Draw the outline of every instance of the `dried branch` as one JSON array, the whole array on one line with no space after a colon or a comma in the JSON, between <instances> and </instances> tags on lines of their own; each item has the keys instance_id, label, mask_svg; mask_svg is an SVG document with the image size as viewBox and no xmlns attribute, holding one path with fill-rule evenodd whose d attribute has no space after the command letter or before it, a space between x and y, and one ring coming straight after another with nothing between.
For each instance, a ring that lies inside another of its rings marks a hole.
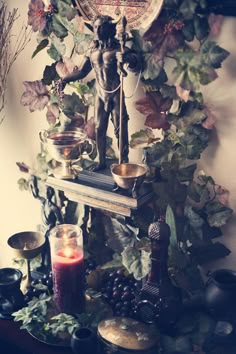
<instances>
[{"instance_id":1,"label":"dried branch","mask_svg":"<svg viewBox=\"0 0 236 354\"><path fill-rule=\"evenodd\" d=\"M13 36L12 31L14 24L19 18L18 9L14 9L10 12L5 4L1 0L0 5L0 117L6 103L7 78L11 68L17 58L24 49L30 40L32 31L28 29L28 26L23 25L18 35ZM10 47L13 41L13 37L14 37L14 42L15 44L13 48ZM4 115L0 120L0 124L4 121Z\"/></svg>"}]
</instances>

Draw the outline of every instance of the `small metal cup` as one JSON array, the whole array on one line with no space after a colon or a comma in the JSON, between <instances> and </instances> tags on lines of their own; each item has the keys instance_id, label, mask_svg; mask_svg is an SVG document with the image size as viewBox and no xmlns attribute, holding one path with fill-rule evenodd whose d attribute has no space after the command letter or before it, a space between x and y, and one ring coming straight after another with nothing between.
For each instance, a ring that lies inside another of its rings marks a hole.
<instances>
[{"instance_id":1,"label":"small metal cup","mask_svg":"<svg viewBox=\"0 0 236 354\"><path fill-rule=\"evenodd\" d=\"M145 179L146 174L147 172L147 168L146 166L142 164L127 163L124 163L120 164L112 164L111 167L111 173L115 182L118 187L127 190L131 190L132 195L135 199L137 196L137 192L139 188Z\"/></svg>"}]
</instances>

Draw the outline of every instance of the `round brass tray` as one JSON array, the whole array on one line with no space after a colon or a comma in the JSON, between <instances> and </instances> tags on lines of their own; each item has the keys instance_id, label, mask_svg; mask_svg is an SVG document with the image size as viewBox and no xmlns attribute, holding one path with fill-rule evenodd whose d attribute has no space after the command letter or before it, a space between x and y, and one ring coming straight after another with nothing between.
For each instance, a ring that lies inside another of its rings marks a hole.
<instances>
[{"instance_id":1,"label":"round brass tray","mask_svg":"<svg viewBox=\"0 0 236 354\"><path fill-rule=\"evenodd\" d=\"M127 25L128 29L147 29L159 14L161 10L164 0L100 0L74 0L81 14L85 20L93 20L96 16L103 15L108 15L112 17L120 16L125 16L128 22Z\"/></svg>"}]
</instances>

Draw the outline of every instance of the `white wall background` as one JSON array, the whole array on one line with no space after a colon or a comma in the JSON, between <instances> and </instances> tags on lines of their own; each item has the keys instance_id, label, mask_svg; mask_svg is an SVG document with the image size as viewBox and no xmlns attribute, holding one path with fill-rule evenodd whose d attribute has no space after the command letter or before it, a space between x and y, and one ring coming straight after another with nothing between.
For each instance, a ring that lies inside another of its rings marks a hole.
<instances>
[{"instance_id":1,"label":"white wall background","mask_svg":"<svg viewBox=\"0 0 236 354\"><path fill-rule=\"evenodd\" d=\"M26 230L35 230L41 220L39 202L28 193L19 191L17 181L22 175L16 165L16 161L23 161L32 166L39 149L39 141L38 134L40 130L48 127L45 117L45 111L30 113L28 109L20 104L20 99L23 92L23 81L33 81L41 78L45 66L48 62L48 57L44 52L31 59L31 55L36 47L36 36L33 35L31 42L17 60L9 76L7 102L5 113L6 117L4 121L0 126L0 164L1 168L0 179L0 195L1 199L0 216L0 265L9 263L9 249L6 242L7 238L14 233ZM219 183L230 190L230 206L236 211L236 141L235 137L236 127L236 18L227 17L224 22L222 32L218 39L220 45L229 51L231 55L223 64L223 68L218 71L219 77L216 81L205 88L204 93L207 101L214 105L217 117L216 129L213 134L213 141L205 153L200 166ZM236 218L235 214L224 229L223 241L232 251L231 255L211 266L213 268L219 267L236 268ZM140 88L131 100L126 102L130 117L130 134L138 130L143 125L143 119L137 111L133 111L133 102L143 94ZM19 9L20 17L15 27L15 33L18 32L23 22L27 23L28 1L22 1L7 0L10 9L17 6ZM130 156L131 162L140 159L140 153L131 150ZM126 91L129 96L133 87L137 79L132 77Z\"/></svg>"}]
</instances>

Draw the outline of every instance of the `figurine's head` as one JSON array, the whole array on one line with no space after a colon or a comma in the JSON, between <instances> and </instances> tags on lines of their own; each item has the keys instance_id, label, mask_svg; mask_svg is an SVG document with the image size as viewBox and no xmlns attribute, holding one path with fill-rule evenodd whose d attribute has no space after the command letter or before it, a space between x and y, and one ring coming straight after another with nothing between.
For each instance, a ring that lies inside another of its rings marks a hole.
<instances>
[{"instance_id":1,"label":"figurine's head","mask_svg":"<svg viewBox=\"0 0 236 354\"><path fill-rule=\"evenodd\" d=\"M114 38L116 34L116 24L112 17L108 16L97 16L94 21L93 23L94 39L97 40L106 40Z\"/></svg>"}]
</instances>

